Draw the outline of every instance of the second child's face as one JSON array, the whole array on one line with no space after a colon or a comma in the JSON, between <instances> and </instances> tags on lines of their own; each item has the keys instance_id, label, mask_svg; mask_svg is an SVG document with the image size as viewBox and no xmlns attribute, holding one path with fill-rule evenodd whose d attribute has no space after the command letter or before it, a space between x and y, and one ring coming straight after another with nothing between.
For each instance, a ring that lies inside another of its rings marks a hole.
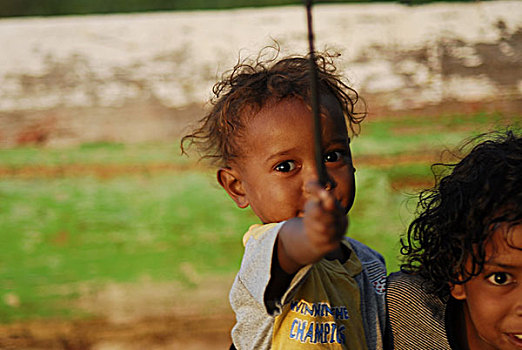
<instances>
[{"instance_id":1,"label":"second child's face","mask_svg":"<svg viewBox=\"0 0 522 350\"><path fill-rule=\"evenodd\" d=\"M236 201L240 207L250 206L263 223L278 222L302 215L308 195L304 188L305 184L311 181L317 181L317 173L314 152L313 118L311 112L303 102L292 97L275 104L270 104L261 109L257 114L250 118L244 134L241 139L242 152L237 163L237 170L243 195L240 202ZM323 158L328 175L337 184L332 190L338 200L347 212L352 207L355 191L354 174L346 126L342 112L336 100L325 96L322 100L323 105L327 107L328 113L321 118L323 130L322 137L324 155Z\"/></svg>"},{"instance_id":2,"label":"second child's face","mask_svg":"<svg viewBox=\"0 0 522 350\"><path fill-rule=\"evenodd\" d=\"M507 244L506 239L506 233L512 234L512 237L522 237L522 225L516 225L507 232L507 225L503 224L494 233L491 241L485 246L487 259L483 272L462 285L455 285L451 293L457 299L465 301L464 311L467 339L470 350L481 349L522 349L522 250Z\"/></svg>"}]
</instances>

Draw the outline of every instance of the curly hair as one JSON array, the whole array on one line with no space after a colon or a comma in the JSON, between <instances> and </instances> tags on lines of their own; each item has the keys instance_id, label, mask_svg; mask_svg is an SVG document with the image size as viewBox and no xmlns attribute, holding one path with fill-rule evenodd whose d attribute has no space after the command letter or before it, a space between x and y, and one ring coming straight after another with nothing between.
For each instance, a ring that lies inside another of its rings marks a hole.
<instances>
[{"instance_id":1,"label":"curly hair","mask_svg":"<svg viewBox=\"0 0 522 350\"><path fill-rule=\"evenodd\" d=\"M309 72L310 66L309 55L301 56L294 55L278 59L280 51L278 47L269 46L262 49L256 59L248 59L238 62L233 69L223 74L222 80L216 83L213 88L213 97L210 101L212 106L211 110L199 122L198 127L181 139L181 150L185 154L185 145L195 144L202 158L209 159L219 166L225 166L232 160L240 155L240 144L239 140L246 123L245 117L254 115L270 100L280 101L289 97L298 98L310 106L310 83ZM359 113L355 111L355 105L359 100L358 93L346 84L338 73L333 61L337 54L321 53L314 53L318 76L318 94L323 95L331 95L335 97L341 107L348 126L353 135L357 135L359 131L359 126L366 114L365 110ZM268 57L269 51L274 52L272 56Z\"/></svg>"},{"instance_id":2,"label":"curly hair","mask_svg":"<svg viewBox=\"0 0 522 350\"><path fill-rule=\"evenodd\" d=\"M450 290L449 284L462 284L481 273L485 262L485 246L499 223L518 224L522 219L522 139L518 132L509 129L476 136L458 149L462 152L472 147L468 155L455 164L434 164L431 169L435 175L434 166L443 166L446 176L436 176L436 187L420 192L415 218L409 226L406 239L401 239L402 271L408 273L416 273L422 277L428 290L442 298L448 297Z\"/></svg>"}]
</instances>

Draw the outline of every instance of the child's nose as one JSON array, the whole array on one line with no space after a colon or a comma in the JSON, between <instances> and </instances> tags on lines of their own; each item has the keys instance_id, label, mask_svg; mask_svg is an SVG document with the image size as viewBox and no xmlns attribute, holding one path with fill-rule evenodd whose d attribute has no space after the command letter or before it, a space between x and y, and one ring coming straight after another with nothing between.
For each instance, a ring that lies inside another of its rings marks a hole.
<instances>
[{"instance_id":1,"label":"child's nose","mask_svg":"<svg viewBox=\"0 0 522 350\"><path fill-rule=\"evenodd\" d=\"M303 171L303 182L302 184L303 188L303 192L308 192L304 189L306 189L306 184L312 182L317 182L319 181L319 177L317 167L313 166L311 166L305 171ZM327 191L331 191L337 187L337 183L328 173L327 176L327 181L325 186L324 187Z\"/></svg>"},{"instance_id":2,"label":"child's nose","mask_svg":"<svg viewBox=\"0 0 522 350\"><path fill-rule=\"evenodd\" d=\"M325 184L325 189L328 191L330 191L336 188L337 187L337 183L332 177L328 176L326 186Z\"/></svg>"},{"instance_id":3,"label":"child's nose","mask_svg":"<svg viewBox=\"0 0 522 350\"><path fill-rule=\"evenodd\" d=\"M314 182L318 182L318 175L317 171L315 167L309 167L307 170L303 171L302 182L303 189L305 189L308 183Z\"/></svg>"},{"instance_id":4,"label":"child's nose","mask_svg":"<svg viewBox=\"0 0 522 350\"><path fill-rule=\"evenodd\" d=\"M514 311L516 316L520 318L522 318L522 287L519 286L518 288L518 292L515 297L514 300Z\"/></svg>"}]
</instances>

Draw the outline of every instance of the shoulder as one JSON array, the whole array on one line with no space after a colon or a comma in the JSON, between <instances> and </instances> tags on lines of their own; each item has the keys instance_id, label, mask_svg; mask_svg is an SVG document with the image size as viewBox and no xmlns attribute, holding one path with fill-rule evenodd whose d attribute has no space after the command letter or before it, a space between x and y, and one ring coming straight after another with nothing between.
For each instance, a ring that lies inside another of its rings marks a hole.
<instances>
[{"instance_id":1,"label":"shoulder","mask_svg":"<svg viewBox=\"0 0 522 350\"><path fill-rule=\"evenodd\" d=\"M267 233L277 234L277 233L284 222L279 223L261 224L255 224L250 226L248 230L243 237L243 244L245 247L250 240L252 238L258 241L262 239L267 237Z\"/></svg>"},{"instance_id":2,"label":"shoulder","mask_svg":"<svg viewBox=\"0 0 522 350\"><path fill-rule=\"evenodd\" d=\"M240 268L236 278L240 281L245 289L256 301L262 304L264 299L264 293L269 281L271 272L272 258L274 247L279 229L282 223L277 224L257 225L253 225L244 236L243 241L245 248Z\"/></svg>"},{"instance_id":3,"label":"shoulder","mask_svg":"<svg viewBox=\"0 0 522 350\"><path fill-rule=\"evenodd\" d=\"M386 302L389 320L389 326L393 335L393 341L396 349L424 349L429 348L434 344L439 344L441 349L450 349L446 334L445 319L446 304L436 295L429 293L425 290L423 280L418 276L411 274L407 274L400 272L389 274L387 282Z\"/></svg>"},{"instance_id":4,"label":"shoulder","mask_svg":"<svg viewBox=\"0 0 522 350\"><path fill-rule=\"evenodd\" d=\"M369 262L373 262L377 261L384 266L385 264L385 260L383 256L375 250L360 242L352 238L347 237L346 239L354 252L357 256L363 265Z\"/></svg>"},{"instance_id":5,"label":"shoulder","mask_svg":"<svg viewBox=\"0 0 522 350\"><path fill-rule=\"evenodd\" d=\"M385 260L381 254L362 243L352 238L345 238L350 247L357 257L361 264L364 277L371 285L374 289L376 293L381 295L385 292L386 274L387 274L386 269Z\"/></svg>"},{"instance_id":6,"label":"shoulder","mask_svg":"<svg viewBox=\"0 0 522 350\"><path fill-rule=\"evenodd\" d=\"M387 292L386 297L387 303L391 306L409 307L412 311L415 309L421 309L425 307L431 308L433 310L440 310L443 306L442 300L435 295L428 292L425 287L425 284L422 278L413 274L408 274L401 272L397 272L390 274L387 278Z\"/></svg>"},{"instance_id":7,"label":"shoulder","mask_svg":"<svg viewBox=\"0 0 522 350\"><path fill-rule=\"evenodd\" d=\"M408 274L401 272L395 272L390 274L387 278L388 289L392 291L398 291L402 290L407 291L418 294L425 294L423 286L423 282L422 278L417 275L413 274Z\"/></svg>"}]
</instances>

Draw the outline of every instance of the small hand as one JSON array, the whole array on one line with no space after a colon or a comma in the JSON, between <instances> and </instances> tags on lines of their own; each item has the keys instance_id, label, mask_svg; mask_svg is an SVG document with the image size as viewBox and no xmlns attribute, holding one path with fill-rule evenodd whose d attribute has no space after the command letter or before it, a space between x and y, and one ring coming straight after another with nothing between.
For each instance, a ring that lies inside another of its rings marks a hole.
<instances>
[{"instance_id":1,"label":"small hand","mask_svg":"<svg viewBox=\"0 0 522 350\"><path fill-rule=\"evenodd\" d=\"M288 274L296 273L303 266L317 262L328 254L337 251L347 228L348 222L346 211L335 197L332 191L323 188L316 182L307 183L304 190L309 194L303 211L303 217L297 217L287 220L279 232L277 254L279 266Z\"/></svg>"},{"instance_id":2,"label":"small hand","mask_svg":"<svg viewBox=\"0 0 522 350\"><path fill-rule=\"evenodd\" d=\"M326 254L338 248L347 228L348 222L344 209L336 199L333 193L322 187L316 182L306 183L305 190L309 194L309 198L305 204L303 221L306 236L312 248L320 258Z\"/></svg>"}]
</instances>

